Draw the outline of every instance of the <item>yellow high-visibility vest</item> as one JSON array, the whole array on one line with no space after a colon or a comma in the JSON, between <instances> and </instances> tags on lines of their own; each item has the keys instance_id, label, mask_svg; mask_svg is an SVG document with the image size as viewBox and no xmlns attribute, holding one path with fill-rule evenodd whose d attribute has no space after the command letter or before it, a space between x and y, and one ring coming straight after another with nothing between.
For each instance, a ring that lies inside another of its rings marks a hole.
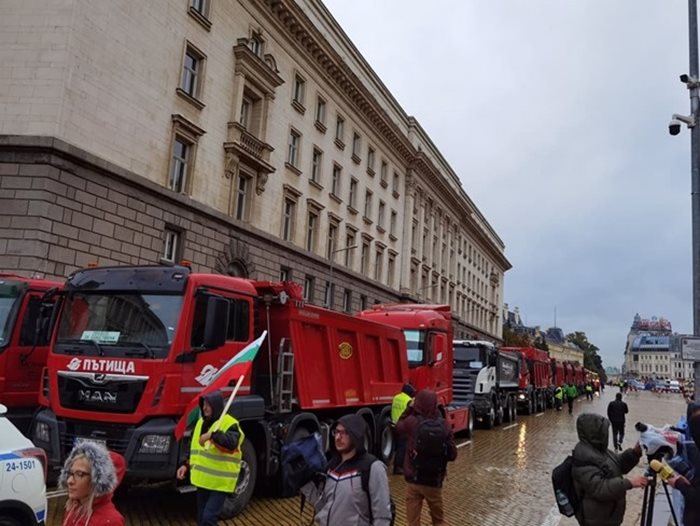
<instances>
[{"instance_id":1,"label":"yellow high-visibility vest","mask_svg":"<svg viewBox=\"0 0 700 526\"><path fill-rule=\"evenodd\" d=\"M236 486L241 464L242 454L241 448L244 438L243 430L238 426L240 433L237 449L233 452L225 452L216 447L211 441L203 447L199 443L203 419L199 418L193 433L190 454L190 481L196 487L211 490L232 493ZM230 415L225 414L219 430L225 433L232 425L238 425L238 421Z\"/></svg>"},{"instance_id":2,"label":"yellow high-visibility vest","mask_svg":"<svg viewBox=\"0 0 700 526\"><path fill-rule=\"evenodd\" d=\"M411 400L410 396L403 392L398 393L400 394L395 395L392 401L391 412L391 417L393 424L397 423L399 419L405 411L408 405Z\"/></svg>"}]
</instances>

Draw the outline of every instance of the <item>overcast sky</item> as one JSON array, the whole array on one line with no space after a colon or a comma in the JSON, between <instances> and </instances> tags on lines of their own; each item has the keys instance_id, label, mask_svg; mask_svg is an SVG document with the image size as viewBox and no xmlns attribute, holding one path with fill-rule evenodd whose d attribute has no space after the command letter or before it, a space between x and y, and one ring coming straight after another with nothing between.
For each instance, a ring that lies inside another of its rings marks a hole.
<instances>
[{"instance_id":1,"label":"overcast sky","mask_svg":"<svg viewBox=\"0 0 700 526\"><path fill-rule=\"evenodd\" d=\"M634 315L667 317L676 332L692 333L692 277L690 211L690 133L686 130L671 138L667 127L672 113L689 113L688 91L677 77L688 70L688 23L687 0L431 0L325 0L326 5L362 54L409 115L415 116L461 179L463 186L506 245L506 255L514 267L505 276L505 303L519 307L526 325L550 327L555 321L566 333L581 330L600 348L605 366L621 366L627 333Z\"/></svg>"}]
</instances>

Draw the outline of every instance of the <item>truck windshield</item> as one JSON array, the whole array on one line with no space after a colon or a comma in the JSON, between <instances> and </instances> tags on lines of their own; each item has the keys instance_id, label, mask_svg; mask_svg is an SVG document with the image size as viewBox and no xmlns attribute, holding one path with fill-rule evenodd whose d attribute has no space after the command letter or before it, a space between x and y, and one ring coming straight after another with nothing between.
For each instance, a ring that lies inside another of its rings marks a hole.
<instances>
[{"instance_id":1,"label":"truck windshield","mask_svg":"<svg viewBox=\"0 0 700 526\"><path fill-rule=\"evenodd\" d=\"M18 282L5 280L0 280L0 349L8 344L11 337L11 329L14 316L14 312L21 294L22 284Z\"/></svg>"},{"instance_id":2,"label":"truck windshield","mask_svg":"<svg viewBox=\"0 0 700 526\"><path fill-rule=\"evenodd\" d=\"M56 352L75 352L74 345L81 345L81 354L102 354L109 349L109 356L138 353L145 357L160 358L167 356L174 335L182 304L182 296L174 295L75 293L67 297L61 320L57 341ZM71 351L66 347L60 344L71 344Z\"/></svg>"},{"instance_id":3,"label":"truck windshield","mask_svg":"<svg viewBox=\"0 0 700 526\"><path fill-rule=\"evenodd\" d=\"M425 349L426 331L416 330L405 330L404 333L406 339L408 358L409 367L414 367L423 364L424 361Z\"/></svg>"},{"instance_id":4,"label":"truck windshield","mask_svg":"<svg viewBox=\"0 0 700 526\"><path fill-rule=\"evenodd\" d=\"M458 346L454 348L454 361L460 365L460 367L466 367L479 369L483 367L483 362L481 350L477 347L462 347Z\"/></svg>"}]
</instances>

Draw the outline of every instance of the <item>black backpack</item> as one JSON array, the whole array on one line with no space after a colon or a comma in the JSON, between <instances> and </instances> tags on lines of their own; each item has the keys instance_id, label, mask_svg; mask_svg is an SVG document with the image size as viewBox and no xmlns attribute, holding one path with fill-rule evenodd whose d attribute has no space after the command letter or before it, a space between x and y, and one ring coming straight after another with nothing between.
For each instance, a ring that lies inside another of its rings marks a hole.
<instances>
[{"instance_id":1,"label":"black backpack","mask_svg":"<svg viewBox=\"0 0 700 526\"><path fill-rule=\"evenodd\" d=\"M371 525L374 522L373 517L371 501L371 496L369 490L369 482L371 466L378 459L371 454L365 453L360 462L358 468L361 473L361 486L368 498L369 502L369 515ZM390 526L394 526L396 517L396 507L393 498L390 494L390 505L391 517Z\"/></svg>"},{"instance_id":2,"label":"black backpack","mask_svg":"<svg viewBox=\"0 0 700 526\"><path fill-rule=\"evenodd\" d=\"M414 449L411 454L411 459L415 474L416 481L432 485L441 483L447 464L447 442L449 434L443 418L429 418L419 417L415 433Z\"/></svg>"},{"instance_id":3,"label":"black backpack","mask_svg":"<svg viewBox=\"0 0 700 526\"><path fill-rule=\"evenodd\" d=\"M574 486L572 471L574 464L573 456L569 455L564 461L553 469L552 474L552 482L556 500L560 513L568 517L574 516L579 509L580 505L580 500Z\"/></svg>"}]
</instances>

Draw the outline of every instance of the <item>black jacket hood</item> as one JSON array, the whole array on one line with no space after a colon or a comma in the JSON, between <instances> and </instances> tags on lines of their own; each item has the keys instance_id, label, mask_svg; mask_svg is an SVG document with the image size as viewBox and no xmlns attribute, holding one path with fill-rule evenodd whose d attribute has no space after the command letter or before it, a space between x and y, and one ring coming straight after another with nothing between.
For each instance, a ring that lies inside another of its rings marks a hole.
<instances>
[{"instance_id":1,"label":"black jacket hood","mask_svg":"<svg viewBox=\"0 0 700 526\"><path fill-rule=\"evenodd\" d=\"M693 414L697 412L698 413L700 413L700 403L694 402L690 402L687 406L686 420L689 423Z\"/></svg>"},{"instance_id":2,"label":"black jacket hood","mask_svg":"<svg viewBox=\"0 0 700 526\"><path fill-rule=\"evenodd\" d=\"M595 449L602 452L607 451L609 438L609 431L610 423L608 419L600 415L591 413L584 413L578 417L576 424L578 436L581 442L589 445Z\"/></svg>"},{"instance_id":3,"label":"black jacket hood","mask_svg":"<svg viewBox=\"0 0 700 526\"><path fill-rule=\"evenodd\" d=\"M199 404L202 417L208 424L219 419L223 411L224 405L224 399L221 390L217 390L200 397ZM203 406L205 399L210 404L213 410L212 417L208 419L204 417Z\"/></svg>"},{"instance_id":4,"label":"black jacket hood","mask_svg":"<svg viewBox=\"0 0 700 526\"><path fill-rule=\"evenodd\" d=\"M700 448L700 414L696 414L690 418L688 423L690 435L698 448Z\"/></svg>"},{"instance_id":5,"label":"black jacket hood","mask_svg":"<svg viewBox=\"0 0 700 526\"><path fill-rule=\"evenodd\" d=\"M345 415L338 420L338 423L343 425L349 436L357 453L360 454L366 452L365 445L365 437L367 433L367 425L364 419L360 416L355 414Z\"/></svg>"}]
</instances>

